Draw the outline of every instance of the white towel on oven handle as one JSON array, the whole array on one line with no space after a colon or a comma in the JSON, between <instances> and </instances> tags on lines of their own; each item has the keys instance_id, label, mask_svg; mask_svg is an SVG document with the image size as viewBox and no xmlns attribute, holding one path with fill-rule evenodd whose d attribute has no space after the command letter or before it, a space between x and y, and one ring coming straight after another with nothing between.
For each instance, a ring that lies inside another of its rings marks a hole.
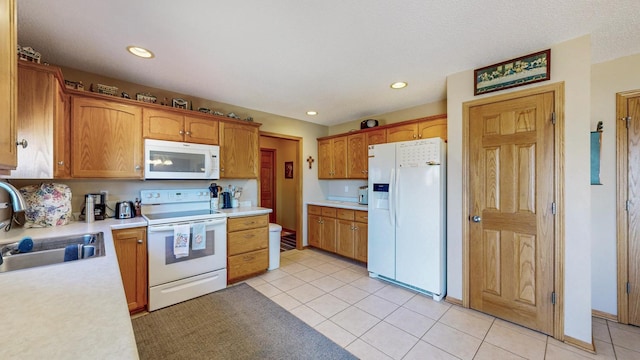
<instances>
[{"instance_id":1,"label":"white towel on oven handle","mask_svg":"<svg viewBox=\"0 0 640 360\"><path fill-rule=\"evenodd\" d=\"M173 252L175 257L178 258L185 257L189 255L190 226L189 224L174 225L174 233Z\"/></svg>"},{"instance_id":2,"label":"white towel on oven handle","mask_svg":"<svg viewBox=\"0 0 640 360\"><path fill-rule=\"evenodd\" d=\"M206 228L204 223L194 223L192 230L193 233L191 247L192 245L192 250L202 250L206 248Z\"/></svg>"}]
</instances>

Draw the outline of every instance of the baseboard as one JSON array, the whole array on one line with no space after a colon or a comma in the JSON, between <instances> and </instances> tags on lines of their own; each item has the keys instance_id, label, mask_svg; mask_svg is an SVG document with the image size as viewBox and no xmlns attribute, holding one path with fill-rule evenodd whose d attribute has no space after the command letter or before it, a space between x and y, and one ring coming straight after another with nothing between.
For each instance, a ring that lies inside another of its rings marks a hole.
<instances>
[{"instance_id":1,"label":"baseboard","mask_svg":"<svg viewBox=\"0 0 640 360\"><path fill-rule=\"evenodd\" d=\"M569 345L576 347L580 349L591 353L596 354L596 350L594 344L593 337L591 343L588 343L581 340L576 339L565 334L564 338L564 342Z\"/></svg>"},{"instance_id":2,"label":"baseboard","mask_svg":"<svg viewBox=\"0 0 640 360\"><path fill-rule=\"evenodd\" d=\"M592 310L592 316L595 317L601 318L606 320L618 322L618 319L617 315L615 315L605 312L597 310Z\"/></svg>"},{"instance_id":3,"label":"baseboard","mask_svg":"<svg viewBox=\"0 0 640 360\"><path fill-rule=\"evenodd\" d=\"M455 305L462 306L463 306L463 304L462 300L448 296L446 296L444 300L444 301Z\"/></svg>"}]
</instances>

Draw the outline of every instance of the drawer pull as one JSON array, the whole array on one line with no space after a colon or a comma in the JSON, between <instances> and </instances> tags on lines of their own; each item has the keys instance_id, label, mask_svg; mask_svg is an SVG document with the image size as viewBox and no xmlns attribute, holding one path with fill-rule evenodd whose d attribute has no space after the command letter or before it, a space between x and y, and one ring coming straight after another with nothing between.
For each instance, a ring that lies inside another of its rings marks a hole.
<instances>
[{"instance_id":1,"label":"drawer pull","mask_svg":"<svg viewBox=\"0 0 640 360\"><path fill-rule=\"evenodd\" d=\"M254 238L255 236L255 234L245 234L244 237L246 239Z\"/></svg>"},{"instance_id":2,"label":"drawer pull","mask_svg":"<svg viewBox=\"0 0 640 360\"><path fill-rule=\"evenodd\" d=\"M247 262L251 261L255 259L255 256L251 255L247 255L243 257L243 261Z\"/></svg>"}]
</instances>

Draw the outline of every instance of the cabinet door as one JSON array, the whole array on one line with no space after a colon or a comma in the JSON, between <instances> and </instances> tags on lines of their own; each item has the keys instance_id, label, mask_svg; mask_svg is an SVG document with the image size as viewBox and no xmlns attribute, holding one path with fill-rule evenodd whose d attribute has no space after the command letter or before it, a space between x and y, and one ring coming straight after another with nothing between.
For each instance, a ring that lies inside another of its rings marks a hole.
<instances>
[{"instance_id":1,"label":"cabinet door","mask_svg":"<svg viewBox=\"0 0 640 360\"><path fill-rule=\"evenodd\" d=\"M336 233L337 241L337 247L336 252L340 255L350 258L354 258L354 223L351 221L337 219L337 229Z\"/></svg>"},{"instance_id":2,"label":"cabinet door","mask_svg":"<svg viewBox=\"0 0 640 360\"><path fill-rule=\"evenodd\" d=\"M387 142L391 143L392 142L406 141L413 140L417 139L417 130L418 128L417 123L412 123L410 124L400 125L392 127L386 129L386 134Z\"/></svg>"},{"instance_id":3,"label":"cabinet door","mask_svg":"<svg viewBox=\"0 0 640 360\"><path fill-rule=\"evenodd\" d=\"M336 252L336 219L332 218L322 217L322 226L321 230L322 234L321 239L321 248L328 251L332 252Z\"/></svg>"},{"instance_id":4,"label":"cabinet door","mask_svg":"<svg viewBox=\"0 0 640 360\"><path fill-rule=\"evenodd\" d=\"M219 124L217 120L187 116L185 116L184 124L185 130L185 141L187 142L204 144L217 145L219 142Z\"/></svg>"},{"instance_id":5,"label":"cabinet door","mask_svg":"<svg viewBox=\"0 0 640 360\"><path fill-rule=\"evenodd\" d=\"M173 141L184 141L185 126L184 125L184 116L176 113L153 109L149 109L145 108L143 111L143 137L153 139Z\"/></svg>"},{"instance_id":6,"label":"cabinet door","mask_svg":"<svg viewBox=\"0 0 640 360\"><path fill-rule=\"evenodd\" d=\"M337 179L342 179L347 178L347 156L348 152L347 139L347 135L342 137L332 139L333 145L333 173L332 178Z\"/></svg>"},{"instance_id":7,"label":"cabinet door","mask_svg":"<svg viewBox=\"0 0 640 360\"><path fill-rule=\"evenodd\" d=\"M368 256L368 224L360 222L355 222L354 237L354 248L355 252L354 257L355 259L363 262L367 262Z\"/></svg>"},{"instance_id":8,"label":"cabinet door","mask_svg":"<svg viewBox=\"0 0 640 360\"><path fill-rule=\"evenodd\" d=\"M54 123L53 127L54 135L54 178L69 178L71 175L70 165L71 167L70 144L70 113L71 109L70 102L70 96L66 94L58 81L55 81L56 85L56 95L54 98Z\"/></svg>"},{"instance_id":9,"label":"cabinet door","mask_svg":"<svg viewBox=\"0 0 640 360\"><path fill-rule=\"evenodd\" d=\"M117 256L126 297L130 313L145 309L147 303L147 257L146 228L136 228L117 230L113 230L114 245Z\"/></svg>"},{"instance_id":10,"label":"cabinet door","mask_svg":"<svg viewBox=\"0 0 640 360\"><path fill-rule=\"evenodd\" d=\"M328 179L332 178L333 172L333 150L332 143L331 139L327 139L323 140L318 140L318 179Z\"/></svg>"},{"instance_id":11,"label":"cabinet door","mask_svg":"<svg viewBox=\"0 0 640 360\"><path fill-rule=\"evenodd\" d=\"M49 73L26 67L21 66L18 70L18 112L17 135L18 141L26 140L29 145L25 148L18 146L18 167L11 173L11 177L36 179L40 178L47 179L53 179L53 158L54 118L54 107L57 90L56 86L57 80Z\"/></svg>"},{"instance_id":12,"label":"cabinet door","mask_svg":"<svg viewBox=\"0 0 640 360\"><path fill-rule=\"evenodd\" d=\"M222 121L219 125L220 135L220 153L221 158L220 165L220 172L221 178L258 178L259 142L258 129L254 126L231 122Z\"/></svg>"},{"instance_id":13,"label":"cabinet door","mask_svg":"<svg viewBox=\"0 0 640 360\"><path fill-rule=\"evenodd\" d=\"M3 131L0 131L0 173L10 174L4 170L15 169L17 164L16 139L17 95L17 58L16 54L17 42L17 29L16 8L14 0L0 0L0 29L2 32L0 39L0 127Z\"/></svg>"},{"instance_id":14,"label":"cabinet door","mask_svg":"<svg viewBox=\"0 0 640 360\"><path fill-rule=\"evenodd\" d=\"M321 235L322 237L321 228L321 217L317 215L308 215L308 245L318 248L322 247L321 246Z\"/></svg>"},{"instance_id":15,"label":"cabinet door","mask_svg":"<svg viewBox=\"0 0 640 360\"><path fill-rule=\"evenodd\" d=\"M348 145L347 143L348 155L348 167L347 178L352 179L367 179L368 161L368 153L366 141L366 136L363 132L358 134L354 134L347 137Z\"/></svg>"},{"instance_id":16,"label":"cabinet door","mask_svg":"<svg viewBox=\"0 0 640 360\"><path fill-rule=\"evenodd\" d=\"M127 105L105 100L78 96L74 96L71 124L72 140L71 144L72 166L72 176L84 178L142 178L142 112L139 106Z\"/></svg>"},{"instance_id":17,"label":"cabinet door","mask_svg":"<svg viewBox=\"0 0 640 360\"><path fill-rule=\"evenodd\" d=\"M378 130L377 130L366 132L367 140L367 146L370 145L386 143L387 142L386 129L380 129Z\"/></svg>"},{"instance_id":18,"label":"cabinet door","mask_svg":"<svg viewBox=\"0 0 640 360\"><path fill-rule=\"evenodd\" d=\"M447 139L447 117L440 119L436 119L428 121L420 121L418 125L418 130L419 138L424 139L428 138L439 137L446 141Z\"/></svg>"}]
</instances>

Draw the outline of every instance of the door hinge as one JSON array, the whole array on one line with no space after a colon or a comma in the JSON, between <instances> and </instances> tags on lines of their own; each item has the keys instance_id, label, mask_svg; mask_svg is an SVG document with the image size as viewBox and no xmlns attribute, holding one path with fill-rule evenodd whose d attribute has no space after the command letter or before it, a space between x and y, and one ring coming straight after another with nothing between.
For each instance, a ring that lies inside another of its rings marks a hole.
<instances>
[{"instance_id":1,"label":"door hinge","mask_svg":"<svg viewBox=\"0 0 640 360\"><path fill-rule=\"evenodd\" d=\"M630 122L632 119L632 117L628 116L624 117L623 116L620 120L627 122L626 123L626 128L629 128Z\"/></svg>"},{"instance_id":2,"label":"door hinge","mask_svg":"<svg viewBox=\"0 0 640 360\"><path fill-rule=\"evenodd\" d=\"M554 306L556 303L556 295L555 290L553 293L552 291L551 298L551 302Z\"/></svg>"},{"instance_id":3,"label":"door hinge","mask_svg":"<svg viewBox=\"0 0 640 360\"><path fill-rule=\"evenodd\" d=\"M626 284L626 292L628 295L631 291L630 283L628 281Z\"/></svg>"},{"instance_id":4,"label":"door hinge","mask_svg":"<svg viewBox=\"0 0 640 360\"><path fill-rule=\"evenodd\" d=\"M551 210L553 215L556 215L557 209L556 203L554 202L552 202L551 206Z\"/></svg>"},{"instance_id":5,"label":"door hinge","mask_svg":"<svg viewBox=\"0 0 640 360\"><path fill-rule=\"evenodd\" d=\"M556 123L556 114L557 113L553 112L551 114L551 121L554 126Z\"/></svg>"}]
</instances>

